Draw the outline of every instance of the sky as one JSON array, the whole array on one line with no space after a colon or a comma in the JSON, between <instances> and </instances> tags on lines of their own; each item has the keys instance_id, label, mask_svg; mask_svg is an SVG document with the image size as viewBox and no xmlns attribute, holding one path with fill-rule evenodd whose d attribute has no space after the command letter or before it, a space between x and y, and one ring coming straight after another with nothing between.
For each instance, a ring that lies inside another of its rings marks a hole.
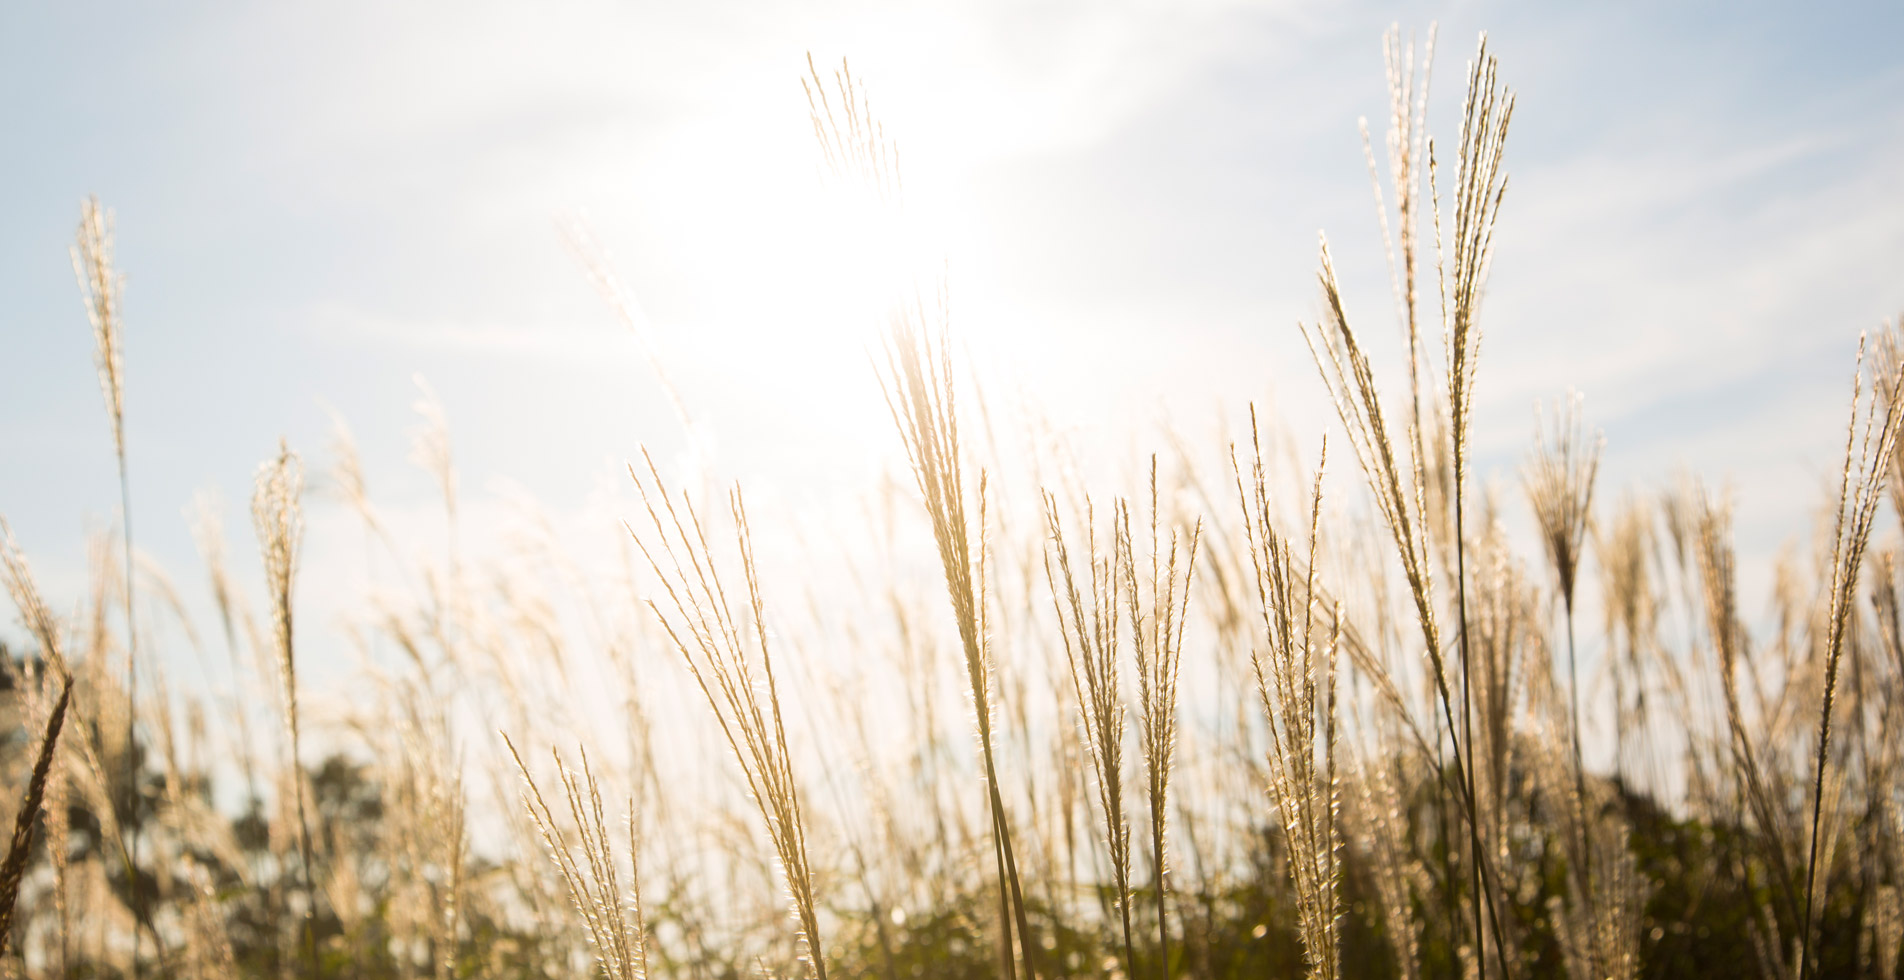
<instances>
[{"instance_id":1,"label":"sky","mask_svg":"<svg viewBox=\"0 0 1904 980\"><path fill-rule=\"evenodd\" d=\"M638 342L594 291L556 230L562 216L583 215L638 303L641 328L705 436L709 469L790 512L822 507L893 469L899 451L868 355L877 345L874 278L920 258L945 276L955 339L990 398L1108 456L1149 450L1144 427L1166 419L1194 433L1256 401L1304 440L1336 428L1296 324L1315 320L1317 234L1327 233L1354 322L1393 358L1395 323L1357 119L1383 119L1382 31L1439 25L1429 129L1452 144L1464 67L1483 28L1518 101L1506 157L1511 179L1485 304L1476 430L1478 468L1513 491L1536 406L1577 388L1607 443L1601 493L1657 490L1683 471L1733 489L1748 597L1776 551L1807 532L1840 458L1857 337L1904 308L1904 63L1895 52L1904 12L1897 4L1390 4L1366 2L944 3L343 2L319 4L8 4L0 15L0 126L10 136L0 156L0 509L61 607L83 594L86 535L119 519L115 463L68 248L86 194L114 209L125 292L125 410L138 546L201 592L187 513L201 490L221 495L235 555L250 552L244 510L254 470L284 438L311 461L314 538L346 523L320 484L337 419L354 431L373 496L394 521L433 526L434 484L409 461L421 377L448 416L463 493L478 501L530 496L574 534L618 534L599 510L620 466L647 445L665 459L682 451L684 432ZM825 77L845 58L901 154L911 247L898 258L869 243L862 217L825 182L801 83L810 56Z\"/></svg>"}]
</instances>

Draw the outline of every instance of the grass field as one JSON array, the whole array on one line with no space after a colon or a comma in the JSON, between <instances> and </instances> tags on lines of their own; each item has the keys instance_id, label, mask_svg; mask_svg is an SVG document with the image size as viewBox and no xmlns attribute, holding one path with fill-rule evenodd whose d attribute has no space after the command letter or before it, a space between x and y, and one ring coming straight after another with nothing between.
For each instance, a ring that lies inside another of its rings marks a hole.
<instances>
[{"instance_id":1,"label":"grass field","mask_svg":"<svg viewBox=\"0 0 1904 980\"><path fill-rule=\"evenodd\" d=\"M946 282L908 281L870 358L910 474L867 495L863 544L827 546L750 522L745 489L679 460L631 460L618 568L607 575L461 513L446 421L428 402L415 456L440 487L446 546L419 548L381 516L347 435L320 452L288 445L260 465L243 542L207 515L193 529L205 567L176 574L209 587L216 621L196 621L166 571L141 562L125 521L95 540L90 591L75 604L49 600L6 527L0 569L26 642L5 652L0 774L14 827L0 878L0 969L29 977L533 977L1206 978L1895 977L1904 936L1904 626L1900 626L1896 514L1904 511L1904 336L1885 324L1846 362L1842 469L1808 546L1784 556L1770 596L1739 595L1728 498L1691 479L1667 488L1600 486L1604 442L1576 397L1546 412L1515 481L1485 484L1470 465L1476 387L1488 384L1485 296L1497 218L1507 208L1513 95L1485 40L1467 63L1459 124L1433 138L1426 110L1429 51L1387 35L1390 108L1367 142L1388 262L1396 324L1350 322L1326 241L1318 254L1316 317L1300 327L1332 404L1314 458L1253 409L1232 439L1162 438L1118 479L1052 445L966 374ZM301 601L342 584L302 576L308 471L354 514L375 582L343 630L360 663L338 687L313 685ZM862 80L816 65L806 80L818 158L837 187L881 214L904 211L900 164ZM110 210L87 201L72 250L127 503L122 291ZM183 635L226 688L169 679L155 644ZM587 273L635 327L610 265L581 225L568 232ZM658 357L629 369L664 389L691 444L697 428ZM264 579L237 581L226 555L256 547ZM1526 506L1537 534L1513 533L1503 510Z\"/></svg>"}]
</instances>

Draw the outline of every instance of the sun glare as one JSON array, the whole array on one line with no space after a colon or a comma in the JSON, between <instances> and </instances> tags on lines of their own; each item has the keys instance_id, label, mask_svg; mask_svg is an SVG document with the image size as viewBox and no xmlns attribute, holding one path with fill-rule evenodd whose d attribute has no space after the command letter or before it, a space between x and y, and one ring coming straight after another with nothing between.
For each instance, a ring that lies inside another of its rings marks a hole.
<instances>
[{"instance_id":1,"label":"sun glare","mask_svg":"<svg viewBox=\"0 0 1904 980\"><path fill-rule=\"evenodd\" d=\"M937 296L950 259L946 193L909 182L900 194L882 194L860 177L829 171L802 102L797 115L784 110L801 92L786 75L734 82L735 96L667 141L664 156L641 168L649 178L642 236L668 252L676 280L665 284L684 300L656 318L661 344L683 350L683 357L720 359L727 381L746 392L736 397L773 399L798 382L800 407L834 418L883 419L868 362L895 307ZM793 93L786 99L761 99L762 90ZM837 108L838 91L827 93Z\"/></svg>"}]
</instances>

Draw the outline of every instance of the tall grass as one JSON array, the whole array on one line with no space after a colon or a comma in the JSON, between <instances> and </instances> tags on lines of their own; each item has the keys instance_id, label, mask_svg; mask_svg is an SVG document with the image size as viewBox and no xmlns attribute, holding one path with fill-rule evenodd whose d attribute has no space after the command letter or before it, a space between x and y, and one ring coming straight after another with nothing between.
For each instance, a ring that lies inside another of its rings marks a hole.
<instances>
[{"instance_id":1,"label":"tall grass","mask_svg":"<svg viewBox=\"0 0 1904 980\"><path fill-rule=\"evenodd\" d=\"M125 721L127 746L134 745L139 712L138 655L139 633L136 616L136 587L124 416L124 379L122 329L122 304L124 277L114 263L114 217L94 196L83 202L81 219L70 255L94 338L95 366L111 429L120 490L126 636L128 710ZM136 808L140 794L135 767L127 766L126 789L131 827L127 863L128 880L136 897L140 841ZM139 951L140 935L135 931L132 960L135 978L143 971Z\"/></svg>"},{"instance_id":2,"label":"tall grass","mask_svg":"<svg viewBox=\"0 0 1904 980\"><path fill-rule=\"evenodd\" d=\"M556 818L514 745L504 739L524 782L523 802L535 823L586 927L600 967L609 980L644 980L648 975L646 932L640 897L638 847L635 841L632 802L628 820L630 839L629 897L624 899L600 787L584 753L581 777L563 766L559 753L553 753L569 817L578 834L584 860L577 862Z\"/></svg>"},{"instance_id":3,"label":"tall grass","mask_svg":"<svg viewBox=\"0 0 1904 980\"><path fill-rule=\"evenodd\" d=\"M1034 949L1009 818L1001 791L994 732L994 671L985 604L986 477L982 471L977 479L977 520L969 518L950 357L942 330L936 341L929 333L923 299L896 311L891 320L884 379L888 404L900 433L931 523L962 652L986 785L999 895L1001 973L1009 980L1022 968L1029 980L1035 980Z\"/></svg>"},{"instance_id":4,"label":"tall grass","mask_svg":"<svg viewBox=\"0 0 1904 980\"><path fill-rule=\"evenodd\" d=\"M1577 577L1591 512L1592 495L1598 470L1601 440L1588 441L1582 429L1578 397L1573 398L1557 415L1551 437L1537 429L1534 453L1526 475L1527 490L1548 560L1554 570L1564 615L1567 657L1569 712L1575 799L1583 801L1587 798L1574 618ZM1585 817L1577 821L1578 850L1571 864L1580 880L1579 900L1591 904L1595 893Z\"/></svg>"},{"instance_id":5,"label":"tall grass","mask_svg":"<svg viewBox=\"0 0 1904 980\"><path fill-rule=\"evenodd\" d=\"M1475 922L1477 948L1483 944L1481 907L1485 905L1503 970L1507 969L1508 957L1496 916L1490 883L1483 874L1478 816L1473 813L1476 750L1472 721L1474 699L1467 597L1465 495L1468 467L1469 434L1481 336L1478 321L1480 295L1491 253L1493 230L1507 185L1500 167L1514 99L1497 83L1497 62L1488 55L1485 34L1470 69L1458 144L1451 243L1441 275L1443 321L1446 350L1455 525L1456 585L1463 696L1462 734L1467 745L1467 780L1471 810L1472 886L1478 895ZM1435 209L1437 247L1442 243L1438 191ZM1479 977L1486 979L1486 955L1476 955ZM1434 180L1433 144L1430 140L1430 181Z\"/></svg>"},{"instance_id":6,"label":"tall grass","mask_svg":"<svg viewBox=\"0 0 1904 980\"><path fill-rule=\"evenodd\" d=\"M1111 866L1110 884L1121 927L1124 970L1134 977L1136 966L1131 921L1131 834L1124 804L1122 749L1126 725L1125 699L1119 680L1120 611L1123 607L1126 569L1124 560L1127 519L1124 502L1117 501L1112 515L1113 543L1110 553L1099 549L1094 511L1087 497L1083 519L1085 530L1083 559L1087 576L1083 593L1079 590L1055 497L1045 492L1045 511L1052 547L1044 563L1074 690L1078 715L1097 785L1104 840Z\"/></svg>"},{"instance_id":7,"label":"tall grass","mask_svg":"<svg viewBox=\"0 0 1904 980\"><path fill-rule=\"evenodd\" d=\"M301 460L281 441L278 457L259 466L251 506L254 529L260 548L273 627L272 634L288 741L290 782L295 803L297 837L305 902L303 936L307 969L314 976L318 968L315 925L318 895L302 765L295 647L293 590L302 546L303 520L302 515L303 469Z\"/></svg>"},{"instance_id":8,"label":"tall grass","mask_svg":"<svg viewBox=\"0 0 1904 980\"><path fill-rule=\"evenodd\" d=\"M1800 955L1797 972L1800 980L1817 971L1811 956L1820 868L1820 833L1825 805L1825 789L1836 689L1862 561L1873 530L1904 412L1904 372L1893 371L1876 378L1868 401L1860 402L1864 379L1864 340L1861 336L1852 392L1852 412L1847 434L1844 464L1833 527L1829 605L1826 622L1824 679L1813 768L1811 810L1806 859L1804 916L1800 924Z\"/></svg>"},{"instance_id":9,"label":"tall grass","mask_svg":"<svg viewBox=\"0 0 1904 980\"><path fill-rule=\"evenodd\" d=\"M641 531L629 530L665 592L666 603L649 603L714 712L771 836L814 977L825 980L827 972L798 785L793 769L746 510L738 487L730 491L728 502L745 590L730 598L700 517L689 498L669 494L652 460L644 454L646 476L630 466L648 521Z\"/></svg>"},{"instance_id":10,"label":"tall grass","mask_svg":"<svg viewBox=\"0 0 1904 980\"><path fill-rule=\"evenodd\" d=\"M1520 495L1486 490L1475 441L1484 289L1506 184L1502 149L1514 104L1484 43L1469 67L1454 153L1440 161L1425 118L1434 34L1420 51L1396 29L1383 39L1389 91L1383 152L1365 135L1407 380L1386 388L1325 241L1319 253L1320 315L1302 328L1336 414L1315 456L1250 412L1246 442L1163 434L1168 456L1138 450L1131 466L1077 458L1049 426L988 399L955 362L948 284L916 283L891 310L873 365L905 457L844 534L769 519L779 501L670 480L645 452L618 507L628 523L599 563L557 547L551 519L458 482L445 405L423 386L414 460L436 490L442 523L421 537L377 496L342 422L310 501L288 445L259 469L250 509L264 575L238 574L210 503L192 517L215 626L197 630L191 596L133 553L128 528L93 543L88 588L55 606L0 522L0 575L25 627L0 658L0 783L19 804L0 874L0 969L6 976L418 980L785 976L936 980L1073 976L1399 978L1895 977L1904 933L1904 614L1886 492L1899 504L1900 340L1888 326L1856 366L1844 459L1813 546L1780 559L1769 596L1748 594L1727 497L1691 479L1665 492L1599 487L1604 446L1571 401L1536 432ZM858 77L809 63L804 83L821 171L899 209L899 158ZM108 214L89 201L77 254L127 500L119 304ZM313 536L333 533L316 508L339 507L363 534L304 569L306 506ZM644 328L597 245L573 238L608 301ZM334 650L361 663L336 692L305 668ZM209 681L181 678L202 635L226 654ZM1323 471L1346 440L1361 479ZM672 391L693 458L697 431Z\"/></svg>"},{"instance_id":11,"label":"tall grass","mask_svg":"<svg viewBox=\"0 0 1904 980\"><path fill-rule=\"evenodd\" d=\"M1326 437L1311 498L1305 555L1274 526L1260 444L1256 442L1248 479L1237 467L1237 491L1244 513L1262 634L1252 657L1256 687L1270 730L1269 787L1287 843L1301 938L1311 979L1334 980L1340 975L1342 850L1337 763L1337 668L1341 634L1341 612L1331 605L1325 635L1318 608L1321 602L1316 561L1320 542L1323 465L1326 461Z\"/></svg>"},{"instance_id":12,"label":"tall grass","mask_svg":"<svg viewBox=\"0 0 1904 980\"><path fill-rule=\"evenodd\" d=\"M1182 658L1184 631L1188 623L1198 549L1202 539L1202 519L1195 519L1184 538L1173 525L1161 540L1157 458L1153 454L1149 465L1148 576L1141 576L1136 541L1131 531L1128 507L1122 509L1116 528L1132 631L1140 716L1139 743L1144 763L1158 919L1158 973L1167 977L1170 969L1169 946L1166 831L1170 796L1170 778L1176 750L1179 702L1178 681Z\"/></svg>"}]
</instances>

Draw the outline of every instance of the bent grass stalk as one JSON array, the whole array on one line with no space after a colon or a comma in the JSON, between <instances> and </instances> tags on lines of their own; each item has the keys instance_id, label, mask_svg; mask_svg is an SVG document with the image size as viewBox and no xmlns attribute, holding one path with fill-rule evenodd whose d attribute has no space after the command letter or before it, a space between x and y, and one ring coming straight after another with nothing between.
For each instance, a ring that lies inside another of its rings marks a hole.
<instances>
[{"instance_id":1,"label":"bent grass stalk","mask_svg":"<svg viewBox=\"0 0 1904 980\"><path fill-rule=\"evenodd\" d=\"M587 220L579 214L569 214L558 220L558 230L571 255L603 300L632 336L680 422L685 436L692 440L697 434L696 424L652 340L648 320L639 303L614 270L612 257Z\"/></svg>"},{"instance_id":2,"label":"bent grass stalk","mask_svg":"<svg viewBox=\"0 0 1904 980\"><path fill-rule=\"evenodd\" d=\"M629 901L624 903L600 789L584 750L581 777L563 765L559 752L552 752L568 811L580 838L583 862L577 861L537 783L507 733L501 735L523 780L522 803L532 818L584 924L599 963L608 980L644 980L649 974L645 923L639 883L639 858L634 833L632 800L630 814Z\"/></svg>"},{"instance_id":3,"label":"bent grass stalk","mask_svg":"<svg viewBox=\"0 0 1904 980\"><path fill-rule=\"evenodd\" d=\"M0 583L4 585L54 673L65 678L72 673L61 646L59 625L46 605L27 560L16 544L10 526L0 517ZM88 719L80 709L73 709L78 716L76 751L80 754L79 764L90 780L88 797L102 826L98 830L103 841L111 841L128 882L137 880L125 822L119 819L113 803L113 789L104 764L106 753L100 739L110 719L102 714ZM62 852L55 852L56 907L65 909L66 855ZM52 838L62 843L68 829L65 811L53 815ZM138 904L128 904L134 915L135 940L140 929L156 933L149 917L140 916ZM97 687L103 676L103 662L96 659L87 665L91 685ZM67 789L65 774L54 773L54 797L64 798ZM103 615L102 600L96 597L95 610ZM103 622L95 625L95 631L103 637ZM95 650L104 642L96 639ZM154 934L155 947L161 942ZM68 939L62 931L62 944Z\"/></svg>"},{"instance_id":4,"label":"bent grass stalk","mask_svg":"<svg viewBox=\"0 0 1904 980\"><path fill-rule=\"evenodd\" d=\"M39 750L15 822L6 857L0 865L0 956L4 956L11 933L16 901L23 881L35 828L39 818L48 777L54 763L57 744L71 698L73 679L69 674L61 677L60 695L49 714Z\"/></svg>"},{"instance_id":5,"label":"bent grass stalk","mask_svg":"<svg viewBox=\"0 0 1904 980\"><path fill-rule=\"evenodd\" d=\"M39 644L45 664L41 680L49 676L61 678L61 695L50 715L41 755L30 779L27 795L16 821L15 836L4 871L0 871L0 902L4 903L5 913L0 918L0 956L11 934L10 923L21 877L24 873L30 841L21 839L22 832L31 834L31 824L23 825L44 804L48 848L54 868L54 902L61 942L58 964L63 975L69 968L68 845L67 777L64 767L57 766L54 749L69 702L73 679L62 650L57 623L45 604L29 566L4 518L0 518L0 581L16 605L29 631ZM0 678L12 672L12 664L0 663ZM122 837L114 836L124 855ZM24 678L14 676L15 683L24 683Z\"/></svg>"},{"instance_id":6,"label":"bent grass stalk","mask_svg":"<svg viewBox=\"0 0 1904 980\"><path fill-rule=\"evenodd\" d=\"M728 500L745 591L740 597L745 620L736 614L698 513L687 495L670 495L645 448L646 477L630 466L647 518L643 533L627 528L663 588L668 606L647 602L681 655L709 703L742 771L773 843L815 978L825 980L827 973L797 783L792 768L749 526L739 488L730 489Z\"/></svg>"},{"instance_id":7,"label":"bent grass stalk","mask_svg":"<svg viewBox=\"0 0 1904 980\"><path fill-rule=\"evenodd\" d=\"M1028 977L1035 979L1034 954L1008 818L1001 793L994 748L992 687L993 667L985 607L985 474L981 471L978 482L978 522L968 522L951 365L943 330L936 342L928 337L922 299L896 312L891 319L882 385L930 519L960 640L971 695L987 789L1000 894L1001 968L1007 980L1017 976L1012 954L1015 930L1022 965Z\"/></svg>"}]
</instances>

